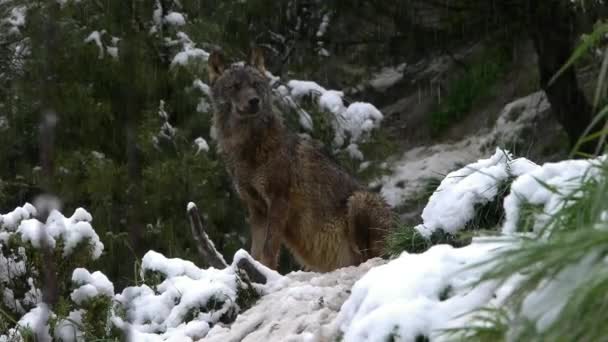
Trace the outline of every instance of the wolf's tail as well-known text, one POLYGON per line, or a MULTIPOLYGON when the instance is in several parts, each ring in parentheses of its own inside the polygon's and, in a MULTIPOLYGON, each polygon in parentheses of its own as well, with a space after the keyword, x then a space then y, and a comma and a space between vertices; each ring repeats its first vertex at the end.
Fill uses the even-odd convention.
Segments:
POLYGON ((383 199, 377 194, 365 191, 359 191, 352 194, 348 201, 349 237, 351 244, 357 252, 361 255, 362 261, 375 257, 381 256, 385 254, 385 243, 386 237, 394 222, 392 211, 383 199))

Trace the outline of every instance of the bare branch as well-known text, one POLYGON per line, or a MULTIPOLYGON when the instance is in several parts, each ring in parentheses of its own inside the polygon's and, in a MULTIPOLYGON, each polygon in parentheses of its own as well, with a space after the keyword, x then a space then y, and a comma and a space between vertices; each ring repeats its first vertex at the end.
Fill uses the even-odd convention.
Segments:
MULTIPOLYGON (((220 269, 228 267, 223 257, 216 249, 213 243, 209 238, 205 231, 204 227, 209 225, 204 222, 204 218, 199 215, 198 209, 194 203, 189 203, 187 210, 191 228, 192 235, 196 243, 197 249, 202 261, 204 267, 214 267, 220 269)), ((267 280, 265 276, 251 263, 249 259, 243 258, 236 265, 241 278, 246 284, 255 283, 264 284, 267 280)))
POLYGON ((223 257, 216 249, 213 243, 209 238, 205 231, 202 220, 203 220, 199 214, 198 209, 192 202, 188 206, 187 210, 190 222, 192 235, 196 243, 197 249, 204 265, 204 267, 214 267, 220 269, 226 268, 228 266, 223 257))

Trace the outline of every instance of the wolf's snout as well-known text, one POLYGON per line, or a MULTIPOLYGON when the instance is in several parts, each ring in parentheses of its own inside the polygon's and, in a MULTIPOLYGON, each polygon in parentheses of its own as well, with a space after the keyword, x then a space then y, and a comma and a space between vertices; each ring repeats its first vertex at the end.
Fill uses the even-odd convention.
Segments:
POLYGON ((252 98, 248 101, 249 105, 249 111, 252 113, 257 113, 259 109, 260 99, 257 97, 253 97, 255 98, 252 98))

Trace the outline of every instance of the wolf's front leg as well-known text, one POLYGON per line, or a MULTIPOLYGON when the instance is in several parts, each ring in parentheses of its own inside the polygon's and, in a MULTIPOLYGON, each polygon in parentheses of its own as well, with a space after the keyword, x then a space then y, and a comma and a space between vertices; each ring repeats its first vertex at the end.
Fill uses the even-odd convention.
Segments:
POLYGON ((267 233, 266 234, 267 224, 267 219, 266 215, 254 211, 250 209, 249 221, 251 236, 251 256, 256 260, 261 262, 263 257, 263 253, 264 245, 267 233))
POLYGON ((265 232, 264 246, 261 260, 263 264, 273 269, 276 269, 278 265, 278 259, 280 248, 285 230, 287 225, 289 204, 287 198, 277 197, 270 201, 267 226, 265 232))

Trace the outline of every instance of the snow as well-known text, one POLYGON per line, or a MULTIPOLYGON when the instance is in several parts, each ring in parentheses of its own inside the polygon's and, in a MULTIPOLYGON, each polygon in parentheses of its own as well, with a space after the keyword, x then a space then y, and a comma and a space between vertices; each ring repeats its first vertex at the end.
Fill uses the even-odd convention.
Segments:
POLYGON ((91 273, 87 270, 83 268, 78 268, 73 271, 72 278, 72 283, 80 286, 71 293, 70 297, 75 303, 79 305, 97 296, 106 296, 110 298, 114 296, 114 286, 104 274, 98 271, 91 273))
POLYGON ((595 251, 591 251, 588 255, 581 260, 566 267, 561 271, 552 279, 548 280, 541 286, 528 294, 523 301, 521 311, 522 315, 536 324, 536 329, 541 332, 546 330, 565 306, 567 301, 575 289, 593 282, 593 266, 598 264, 598 255, 595 251))
POLYGON ((316 34, 317 37, 320 38, 324 36, 326 32, 329 25, 330 19, 330 14, 324 14, 320 24, 319 27, 319 28, 316 34))
POLYGON ((567 198, 576 197, 574 191, 584 182, 590 178, 598 178, 601 172, 599 165, 605 158, 600 158, 593 160, 568 160, 555 163, 547 163, 520 177, 514 181, 511 187, 511 192, 504 200, 505 214, 506 218, 502 233, 511 234, 517 231, 522 205, 529 204, 543 208, 535 217, 533 230, 538 232, 548 224, 551 216, 564 206, 568 205, 567 198))
POLYGON ((191 262, 176 258, 170 259, 161 254, 154 251, 149 251, 144 256, 142 260, 141 276, 143 279, 146 271, 153 271, 162 273, 164 276, 169 278, 184 275, 194 279, 199 279, 202 274, 202 270, 193 263, 191 262))
MULTIPOLYGON (((111 323, 118 329, 125 329, 139 341, 186 341, 204 338, 212 326, 237 314, 241 308, 236 304, 238 287, 243 286, 238 279, 234 265, 222 270, 199 268, 190 261, 166 257, 151 250, 143 257, 141 265, 141 277, 157 274, 147 280, 158 284, 128 287, 116 295, 113 283, 100 271, 91 272, 84 268, 73 269, 71 279, 75 287, 69 298, 77 308, 95 298, 104 297, 112 300, 111 323), (116 312, 126 312, 126 317, 119 316, 116 312)), ((23 316, 18 324, 36 329, 40 341, 51 341, 48 317, 56 318, 41 302, 42 294, 33 278, 27 276, 38 273, 27 262, 26 248, 20 247, 16 250, 10 250, 8 256, 3 254, 4 248, 0 249, 0 287, 3 306, 23 316), (19 283, 26 283, 18 286, 29 290, 18 298, 12 289, 19 283)), ((94 250, 97 236, 90 225, 91 215, 83 209, 77 209, 71 217, 67 218, 55 210, 51 212, 46 223, 27 218, 35 209, 29 204, 3 216, 12 227, 19 224, 16 231, 7 230, 9 226, 2 226, 2 238, 0 243, 4 244, 13 235, 20 236, 23 241, 28 242, 27 248, 38 248, 44 240, 50 248, 57 247, 59 238, 63 241, 65 257, 71 257, 71 248, 79 241, 89 241, 94 250)), ((83 309, 72 311, 67 318, 57 318, 53 333, 54 337, 70 341, 83 340, 79 325, 87 313, 83 309)), ((247 257, 263 271, 269 280, 280 279, 279 275, 257 263, 246 252, 242 251, 235 256, 235 262, 247 257)), ((12 329, 0 335, 0 342, 16 336, 20 338, 18 329, 12 329)))
POLYGON ((522 133, 526 128, 533 127, 538 120, 545 114, 550 107, 544 92, 537 92, 507 104, 499 116, 495 125, 491 131, 485 134, 481 134, 450 143, 439 144, 428 146, 420 146, 407 151, 397 160, 392 162, 390 174, 373 181, 369 186, 381 188, 381 194, 391 206, 397 206, 422 192, 429 178, 442 178, 461 164, 467 164, 479 159, 494 151, 497 146, 509 146, 527 139, 526 134, 522 133))
POLYGON ((55 339, 64 342, 69 342, 84 341, 84 335, 80 329, 80 327, 83 323, 83 314, 86 312, 83 310, 76 310, 70 312, 67 318, 60 320, 57 324, 55 328, 54 335, 55 339))
POLYGON ((209 54, 205 51, 201 49, 197 48, 188 48, 183 51, 178 53, 173 59, 171 63, 171 67, 178 65, 185 65, 192 59, 197 59, 199 58, 205 60, 209 57, 209 54))
POLYGON ((238 264, 242 259, 246 259, 262 273, 265 277, 268 283, 275 283, 283 278, 280 274, 264 265, 256 260, 248 253, 245 250, 241 249, 234 254, 232 266, 235 270, 238 264))
POLYGON ((118 54, 118 48, 116 47, 108 47, 110 46, 106 47, 106 51, 112 58, 117 59, 118 59, 119 55, 118 54))
POLYGON ((311 81, 293 80, 290 80, 287 84, 289 88, 291 96, 296 100, 301 100, 303 97, 311 95, 316 95, 320 96, 327 91, 327 90, 319 85, 315 82, 311 81))
POLYGON ((7 117, 3 115, 0 115, 0 131, 4 131, 8 129, 9 127, 9 123, 7 117))
POLYGON ((9 34, 20 34, 20 29, 24 27, 26 23, 26 14, 27 10, 26 6, 16 6, 11 9, 9 17, 1 21, 6 23, 11 27, 9 30, 9 34))
POLYGON ((496 288, 494 284, 486 283, 473 287, 473 283, 479 280, 485 267, 469 268, 469 266, 488 260, 506 245, 503 243, 478 240, 466 247, 457 249, 447 245, 440 245, 433 247, 423 254, 409 254, 405 252, 398 258, 385 265, 373 268, 353 286, 351 296, 344 304, 336 320, 337 327, 344 334, 343 341, 386 341, 392 336, 401 341, 415 341, 418 336, 424 336, 434 341, 442 339, 441 329, 457 327, 467 318, 465 314, 484 305, 494 297, 496 288))
POLYGON ((17 258, 13 256, 5 256, 0 253, 0 284, 8 283, 12 279, 20 277, 26 273, 26 266, 24 261, 17 258))
POLYGON ((286 88, 279 87, 278 93, 283 96, 286 103, 300 114, 300 122, 303 127, 308 130, 312 130, 312 121, 309 114, 304 111, 297 104, 307 97, 312 96, 316 101, 319 110, 330 113, 333 117, 332 123, 335 133, 333 143, 335 148, 341 148, 347 143, 347 152, 356 159, 362 159, 362 155, 357 146, 350 146, 364 141, 372 130, 378 128, 383 118, 382 114, 376 107, 369 103, 355 102, 346 107, 343 100, 344 94, 342 91, 332 90, 328 90, 313 81, 291 80, 287 84, 286 88))
MULTIPOLYGON (((470 245, 460 248, 439 244, 420 254, 404 253, 392 260, 371 259, 361 265, 343 268, 328 273, 294 272, 284 276, 262 265, 243 250, 236 252, 231 265, 224 269, 201 269, 192 262, 149 251, 142 259, 140 276, 147 284, 128 287, 116 295, 112 282, 101 272, 78 268, 72 272, 72 281, 77 287, 69 297, 78 306, 97 296, 112 298, 111 321, 116 328, 127 330, 134 341, 268 341, 383 341, 391 339, 414 342, 423 338, 433 341, 455 340, 445 329, 484 324, 477 316, 481 309, 510 308, 504 304, 527 274, 514 274, 503 282, 482 280, 484 273, 502 262, 500 253, 520 247, 521 235, 516 234, 519 211, 525 202, 543 206, 544 212, 535 217, 539 224, 546 223, 545 213, 550 214, 567 204, 573 190, 588 178, 600 176, 598 164, 606 162, 605 157, 592 160, 571 160, 539 166, 524 158, 515 159, 508 151, 496 149, 490 157, 469 164, 447 175, 431 198, 422 215, 424 230, 442 229, 454 233, 472 218, 475 207, 493 199, 497 194, 497 184, 512 178, 511 191, 504 204, 507 216, 502 228, 506 236, 490 238, 474 238, 470 245), (237 266, 245 258, 266 277, 266 284, 251 284, 261 297, 247 312, 237 304, 238 294, 243 285, 236 274, 237 266), (117 309, 126 314, 117 316, 117 309)), ((539 332, 548 329, 576 288, 591 281, 596 266, 604 255, 590 250, 587 257, 572 263, 523 297, 520 314, 534 322, 539 332)), ((11 226, 20 225, 14 232, 6 224, 0 243, 4 243, 12 233, 52 241, 65 235, 67 225, 88 224, 93 219, 85 209, 77 209, 69 219, 56 211, 52 211, 46 224, 27 217, 36 210, 26 205, 1 218, 10 217, 11 226)), ((41 296, 29 277, 31 292, 28 308, 34 307, 20 319, 19 325, 35 328, 41 341, 50 341, 49 317, 55 317, 44 304, 38 304, 41 296)), ((82 332, 72 322, 82 322, 86 311, 76 310, 59 320, 52 334, 69 342, 82 337, 82 332)), ((25 266, 20 259, 0 255, 0 288, 15 276, 23 274, 25 266)), ((11 302, 16 294, 5 289, 2 294, 4 303, 11 302)), ((191 202, 186 207, 190 210, 196 206, 191 202)), ((7 334, 18 334, 15 329, 7 334)))
POLYGON ((398 65, 394 67, 386 67, 382 69, 376 74, 372 78, 369 83, 373 89, 379 92, 382 92, 391 87, 403 79, 405 70, 408 64, 404 63, 398 65))
POLYGON ((199 137, 195 139, 194 144, 196 145, 197 149, 196 154, 198 154, 201 152, 208 152, 209 150, 209 146, 207 142, 204 138, 200 137, 199 137))
POLYGON ((371 132, 375 128, 379 127, 383 117, 381 113, 376 107, 369 103, 355 102, 348 106, 345 112, 342 112, 339 120, 339 129, 343 135, 347 131, 350 137, 351 142, 355 142, 360 141, 363 136, 371 132))
POLYGON ((539 166, 523 158, 514 160, 508 151, 497 148, 495 153, 491 158, 479 160, 447 175, 430 198, 422 213, 423 223, 415 228, 424 236, 428 237, 435 231, 439 229, 452 234, 465 227, 467 223, 473 219, 478 205, 483 205, 493 200, 497 195, 499 187, 510 178, 532 170, 539 166))
POLYGON ((29 242, 33 247, 38 248, 46 247, 54 250, 56 242, 51 236, 49 236, 44 226, 44 224, 37 220, 33 219, 31 220, 26 220, 22 222, 17 231, 17 233, 21 235, 21 240, 26 243, 29 242))
POLYGON ((363 161, 364 160, 364 156, 362 152, 360 150, 357 144, 350 144, 346 149, 346 150, 352 159, 357 160, 363 161))
POLYGON ((101 59, 104 57, 104 49, 103 45, 101 41, 101 35, 106 32, 93 31, 93 32, 89 34, 89 36, 83 41, 86 43, 94 42, 97 46, 99 50, 98 58, 101 59))
POLYGON ((178 66, 186 66, 191 60, 195 60, 199 59, 204 62, 206 62, 209 56, 209 53, 202 49, 194 47, 196 46, 189 37, 183 32, 178 32, 177 35, 179 41, 182 45, 182 50, 176 54, 172 60, 170 65, 172 68, 178 66))
POLYGON ((192 202, 189 202, 187 205, 187 210, 188 212, 195 208, 197 208, 196 204, 192 202))
POLYGON ((115 296, 115 300, 126 308, 128 323, 115 316, 114 321, 120 327, 126 327, 130 329, 132 338, 137 336, 137 340, 161 341, 199 339, 206 335, 211 325, 219 321, 222 317, 238 310, 236 305, 237 287, 236 275, 233 268, 229 267, 223 270, 210 269, 204 270, 197 267, 191 262, 179 259, 170 259, 150 250, 144 257, 142 263, 142 275, 150 271, 160 272, 165 279, 154 289, 146 285, 125 288, 122 293, 115 296), (187 315, 193 315, 190 321, 186 322, 187 315))
POLYGON ((398 206, 412 196, 414 196, 422 191, 425 185, 425 180, 432 178, 438 178, 452 170, 458 163, 465 162, 470 162, 483 156, 477 149, 478 145, 473 145, 468 141, 451 144, 440 144, 429 146, 423 146, 414 148, 406 152, 395 162, 391 165, 391 174, 384 176, 370 183, 370 187, 380 186, 382 195, 389 205, 394 206, 398 206))
POLYGON ((36 337, 36 341, 43 342, 50 341, 52 340, 49 331, 48 321, 50 316, 50 311, 47 305, 43 303, 41 303, 27 313, 18 321, 18 325, 23 328, 27 328, 34 332, 36 337))
POLYGON ((211 96, 211 90, 209 86, 210 85, 208 85, 200 80, 201 79, 197 79, 193 82, 193 86, 198 89, 202 91, 203 93, 204 94, 209 97, 211 96))
POLYGON ((342 114, 345 110, 342 97, 343 99, 344 93, 341 91, 329 90, 323 92, 318 99, 318 102, 321 109, 333 113, 337 113, 342 114))
POLYGON ((24 220, 29 219, 37 215, 37 211, 35 207, 30 203, 26 203, 23 207, 16 207, 13 211, 3 215, 0 213, 0 228, 11 230, 16 230, 21 222, 24 220))
POLYGON ((199 79, 196 79, 193 83, 193 88, 200 90, 204 96, 201 96, 197 105, 196 111, 200 113, 209 113, 213 107, 210 102, 211 96, 211 92, 210 87, 199 79))
POLYGON ((93 157, 99 160, 102 160, 106 158, 105 154, 98 151, 92 151, 91 153, 93 157))
MULTIPOLYGON (((333 323, 342 305, 349 295, 349 291, 355 281, 373 267, 386 263, 380 259, 372 259, 357 267, 347 267, 325 274, 310 272, 295 272, 282 276, 271 270, 262 269, 269 280, 267 284, 258 286, 258 290, 264 294, 252 308, 240 314, 230 326, 215 325, 204 341, 214 342, 299 341, 334 341, 330 337, 333 333, 333 323)), ((236 254, 235 259, 242 257, 249 257, 244 251, 236 254)), ((256 264, 258 269, 263 266, 256 264)))
POLYGON ((169 12, 164 18, 164 22, 168 23, 169 25, 176 26, 183 26, 187 23, 184 17, 181 13, 177 12, 169 12))
POLYGON ((22 221, 17 231, 23 242, 29 242, 34 248, 42 248, 44 244, 51 248, 55 248, 57 239, 61 239, 64 243, 63 250, 63 256, 66 257, 73 253, 75 248, 81 243, 85 242, 89 245, 92 258, 96 259, 100 257, 104 247, 90 223, 92 219, 91 215, 84 209, 78 208, 70 218, 66 218, 58 210, 53 210, 50 214, 45 224, 35 219, 31 219, 22 221))
POLYGON ((275 94, 290 108, 294 109, 298 115, 299 119, 300 126, 309 132, 312 132, 314 129, 313 121, 309 113, 305 111, 302 107, 298 105, 294 99, 290 96, 290 92, 286 86, 281 85, 275 89, 275 94))

